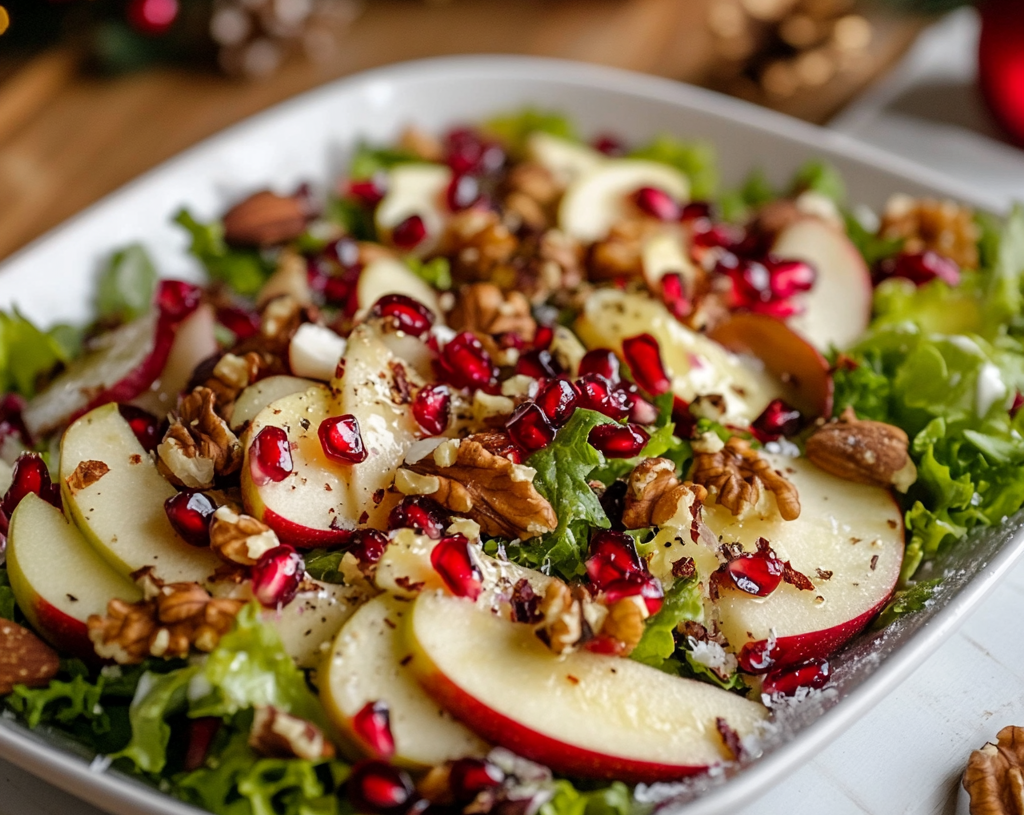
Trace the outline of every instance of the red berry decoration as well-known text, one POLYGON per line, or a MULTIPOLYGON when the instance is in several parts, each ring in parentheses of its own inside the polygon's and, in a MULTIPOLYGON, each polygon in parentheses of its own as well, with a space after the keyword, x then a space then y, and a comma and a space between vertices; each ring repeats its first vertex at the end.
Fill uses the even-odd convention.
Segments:
POLYGON ((62 501, 59 487, 51 482, 50 473, 43 459, 37 453, 23 453, 18 457, 13 468, 12 482, 0 505, 5 516, 9 520, 20 502, 28 493, 33 493, 57 508, 62 509, 62 501))
POLYGON ((672 385, 662 362, 659 344, 653 336, 646 333, 623 340, 623 355, 639 387, 653 396, 658 396, 668 391, 672 385))
POLYGON ((335 417, 330 417, 322 421, 318 429, 318 434, 324 454, 333 461, 345 464, 354 464, 364 461, 368 455, 363 443, 357 418, 350 413, 335 417))
POLYGON ((560 367, 550 352, 544 349, 534 349, 520 355, 515 366, 515 373, 539 379, 543 379, 556 377, 561 371, 560 367))
MULTIPOLYGON (((237 341, 244 340, 256 335, 260 328, 260 318, 256 313, 245 309, 232 306, 221 306, 216 311, 217 322, 232 332, 237 341)), ((120 405, 122 409, 128 406, 120 405)))
POLYGON ((672 196, 660 189, 652 187, 642 187, 634 194, 633 199, 639 209, 646 214, 663 221, 669 222, 679 220, 681 213, 680 205, 672 196))
POLYGON ((881 261, 876 270, 876 282, 893 277, 906 279, 918 286, 924 285, 936 279, 942 280, 951 287, 958 286, 961 278, 959 267, 951 259, 930 250, 919 253, 903 253, 881 261))
POLYGON ((617 580, 634 575, 643 575, 646 571, 636 551, 634 540, 623 532, 603 531, 595 531, 590 541, 589 556, 585 565, 589 578, 599 590, 617 580))
POLYGON ((482 578, 479 570, 473 560, 469 550, 469 541, 462 535, 455 535, 441 539, 431 552, 431 564, 449 590, 456 596, 476 600, 482 592, 482 578))
POLYGON ((364 745, 376 758, 389 759, 395 754, 395 744, 390 725, 390 716, 387 704, 382 701, 370 701, 353 716, 352 725, 353 729, 364 745))
POLYGON ((461 332, 445 345, 437 362, 438 371, 446 381, 459 388, 476 388, 491 389, 497 382, 498 370, 478 338, 472 332, 461 332))
POLYGON ((599 374, 587 374, 578 379, 576 383, 580 391, 579 407, 596 411, 616 421, 623 419, 628 415, 633 403, 632 397, 627 391, 619 389, 615 390, 609 380, 599 374))
POLYGON ((483 759, 469 758, 464 758, 453 761, 449 773, 449 785, 451 793, 457 803, 465 805, 473 801, 479 793, 501 786, 505 779, 505 774, 499 767, 483 759))
POLYGON ((370 566, 377 563, 382 556, 388 544, 388 538, 379 530, 367 528, 356 530, 353 534, 353 538, 349 550, 357 559, 362 566, 370 566))
POLYGON ((418 425, 429 435, 434 436, 441 435, 447 428, 450 420, 451 410, 451 393, 446 385, 428 385, 419 390, 413 400, 412 407, 412 413, 418 425))
POLYGON ((305 575, 304 560, 291 546, 281 545, 264 553, 252 568, 253 596, 266 608, 276 608, 286 605, 293 600, 305 575))
POLYGON ((591 430, 588 440, 593 447, 609 458, 631 458, 639 454, 650 439, 649 435, 642 427, 632 424, 621 425, 612 423, 599 425, 591 430))
POLYGON ((737 655, 739 668, 746 673, 755 674, 763 674, 769 671, 773 666, 777 648, 769 641, 763 640, 746 643, 737 655))
POLYGON ((350 802, 355 811, 364 815, 406 815, 418 798, 411 778, 408 773, 381 760, 369 759, 358 762, 353 766, 345 784, 345 791, 350 802))
POLYGON ((178 0, 130 0, 127 10, 127 17, 130 24, 137 32, 146 36, 159 36, 166 33, 174 23, 178 16, 179 9, 178 0))
POLYGON ((500 145, 483 137, 478 131, 468 128, 458 128, 449 132, 445 138, 446 161, 456 175, 469 174, 485 175, 499 170, 505 164, 506 156, 500 145))
POLYGON ((254 482, 258 485, 282 481, 293 472, 293 461, 291 453, 291 445, 286 432, 282 428, 274 426, 265 426, 256 436, 250 448, 250 469, 254 482))
POLYGON ((593 374, 603 377, 613 385, 617 384, 621 381, 620 364, 618 358, 613 351, 606 349, 595 349, 586 353, 579 364, 579 375, 582 377, 586 375, 593 374))
POLYGON ((816 270, 809 264, 803 261, 793 260, 782 260, 770 258, 766 263, 769 273, 769 283, 772 295, 776 299, 788 299, 800 293, 810 291, 813 287, 817 278, 816 270))
POLYGON ((425 535, 435 540, 439 540, 443 537, 448 526, 451 522, 451 517, 438 503, 426 496, 406 496, 396 505, 389 515, 388 520, 388 530, 395 530, 409 527, 419 534, 425 535))
POLYGON ((451 211, 456 212, 469 209, 482 200, 479 181, 473 175, 454 175, 446 191, 446 203, 451 211))
POLYGON ((202 290, 197 286, 180 280, 162 280, 158 285, 156 297, 156 303, 163 315, 173 321, 179 321, 192 314, 198 306, 202 298, 202 290))
POLYGON ((663 302, 676 319, 682 321, 691 314, 693 306, 686 294, 682 275, 677 272, 669 272, 661 277, 661 294, 663 302))
POLYGON ((566 423, 575 410, 580 398, 580 391, 578 387, 568 380, 561 378, 555 378, 543 387, 537 395, 535 401, 552 425, 559 427, 566 423))
POLYGON ((120 415, 126 420, 140 444, 148 452, 155 450, 160 441, 159 422, 156 417, 140 408, 126 404, 122 404, 117 407, 120 415))
POLYGON ((603 134, 595 138, 592 143, 592 147, 599 152, 610 157, 623 157, 626 153, 626 148, 622 141, 613 135, 603 134))
POLYGON ((188 725, 188 742, 182 767, 187 771, 195 771, 204 765, 211 746, 224 720, 218 717, 203 717, 189 720, 188 725))
POLYGON ((399 330, 416 337, 423 337, 431 328, 435 319, 433 312, 426 306, 413 298, 406 295, 392 293, 382 296, 370 310, 370 317, 388 318, 394 321, 399 330))
POLYGON ((999 122, 1016 142, 1024 147, 1024 6, 1017 0, 988 0, 978 5, 982 20, 979 48, 979 80, 986 101, 999 122))
POLYGON ((554 439, 555 429, 539 405, 533 402, 525 402, 517 407, 506 424, 506 428, 513 442, 520 447, 528 452, 533 452, 547 446, 554 439))
POLYGON ((403 250, 411 250, 423 242, 427 235, 426 226, 421 216, 413 214, 402 221, 393 228, 391 236, 392 242, 396 248, 403 250))
POLYGON ((759 597, 767 596, 777 589, 783 580, 784 565, 768 547, 760 547, 756 553, 747 553, 733 559, 721 567, 720 574, 724 574, 735 588, 748 594, 759 597))
POLYGON ((204 492, 189 490, 175 494, 165 501, 164 507, 168 518, 177 533, 189 544, 198 547, 207 547, 210 543, 210 527, 213 515, 217 509, 216 505, 204 492))
POLYGON ((763 443, 795 435, 802 429, 804 423, 802 414, 782 399, 774 399, 751 424, 751 430, 757 439, 763 443))
POLYGON ((762 686, 762 694, 770 696, 778 695, 789 696, 795 695, 801 688, 820 689, 827 683, 831 675, 830 666, 827 660, 818 657, 792 667, 773 669, 766 674, 762 686))
POLYGON ((386 194, 386 177, 383 173, 363 179, 349 181, 347 191, 349 196, 356 199, 362 205, 369 208, 373 208, 377 206, 386 194))

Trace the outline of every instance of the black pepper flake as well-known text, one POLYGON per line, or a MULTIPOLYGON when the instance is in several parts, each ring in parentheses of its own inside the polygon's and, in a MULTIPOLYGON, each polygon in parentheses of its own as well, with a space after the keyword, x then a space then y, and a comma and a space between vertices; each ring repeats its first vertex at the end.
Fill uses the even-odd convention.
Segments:
POLYGON ((874 555, 871 560, 870 564, 870 568, 873 572, 876 569, 879 558, 879 555, 874 555))
POLYGON ((304 418, 300 418, 299 422, 303 430, 309 430, 311 424, 308 419, 304 418))

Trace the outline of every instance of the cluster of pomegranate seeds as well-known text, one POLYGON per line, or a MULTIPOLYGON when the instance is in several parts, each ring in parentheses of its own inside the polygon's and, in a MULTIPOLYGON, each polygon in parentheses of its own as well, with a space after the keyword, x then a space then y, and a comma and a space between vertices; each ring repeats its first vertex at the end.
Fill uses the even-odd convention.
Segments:
POLYGON ((351 414, 346 414, 339 416, 325 418, 318 427, 318 434, 324 454, 330 460, 345 464, 356 464, 366 460, 368 453, 363 442, 357 417, 351 414))
POLYGON ((388 529, 393 530, 409 528, 434 540, 440 540, 451 522, 451 518, 447 511, 431 498, 424 496, 405 496, 391 511, 388 518, 388 529))
POLYGON ((802 428, 804 424, 803 416, 800 411, 790 405, 782 399, 775 399, 770 402, 762 412, 751 424, 751 430, 754 436, 762 443, 796 435, 802 428))
POLYGON ((178 280, 162 280, 157 287, 156 302, 162 315, 176 321, 180 321, 192 313, 198 306, 202 298, 202 289, 192 284, 178 280))
POLYGON ((286 432, 281 428, 274 426, 266 426, 256 435, 250 448, 250 469, 254 482, 258 485, 282 481, 293 472, 293 463, 291 451, 291 445, 286 432))
POLYGON ((350 180, 347 185, 347 195, 355 199, 364 206, 371 209, 377 206, 386 194, 386 176, 382 174, 375 174, 365 179, 350 180))
POLYGON ((528 453, 534 452, 548 445, 555 437, 555 428, 543 410, 536 402, 528 401, 519 405, 506 423, 506 428, 513 442, 528 453))
POLYGON ((554 378, 541 388, 534 400, 551 424, 555 427, 560 427, 567 422, 579 404, 581 393, 579 388, 567 379, 561 378, 554 378))
POLYGON ((440 540, 431 552, 431 564, 447 587, 454 595, 476 601, 482 591, 482 578, 469 550, 469 542, 464 535, 454 535, 440 540))
POLYGON ((654 614, 662 607, 663 591, 660 581, 649 573, 645 563, 639 558, 632 538, 622 532, 607 530, 598 530, 592 535, 588 558, 585 564, 588 576, 595 590, 603 595, 609 606, 626 597, 639 596, 643 598, 650 614, 654 614))
POLYGON ((50 473, 43 459, 37 453, 22 453, 14 464, 11 485, 4 496, 0 508, 8 521, 22 499, 30 493, 34 493, 58 509, 62 509, 62 501, 59 486, 51 482, 50 473))
POLYGON ((828 660, 815 658, 794 666, 770 670, 765 676, 762 685, 762 694, 769 696, 779 695, 794 696, 800 688, 820 689, 828 682, 831 672, 828 660))
POLYGON ((286 605, 294 599, 305 576, 305 568, 303 559, 291 546, 281 545, 264 553, 252 568, 252 589, 254 597, 266 608, 275 608, 286 605))
POLYGON ((379 561, 387 547, 388 543, 388 537, 378 530, 370 528, 355 530, 348 550, 356 557, 361 566, 372 566, 379 561))
POLYGON ((790 301, 796 294, 809 291, 816 281, 816 272, 810 265, 801 261, 782 260, 768 256, 761 260, 733 255, 728 255, 719 262, 716 271, 729 277, 732 284, 730 306, 784 319, 799 312, 799 307, 790 301))
POLYGON ((637 424, 604 424, 596 426, 591 430, 588 440, 593 447, 609 458, 632 458, 640 453, 650 439, 649 434, 637 424))
POLYGON ((954 261, 934 251, 928 250, 920 253, 902 253, 890 258, 884 259, 878 263, 874 271, 875 284, 893 277, 907 279, 919 287, 936 279, 942 280, 951 287, 958 286, 961 278, 960 269, 954 261))
POLYGON ((223 720, 218 717, 203 717, 188 720, 188 742, 184 759, 183 769, 190 772, 198 769, 204 765, 212 743, 220 729, 223 720))
POLYGON ((445 199, 448 207, 453 213, 468 209, 479 203, 483 200, 480 183, 474 176, 467 174, 454 175, 446 191, 445 199))
POLYGON ((395 744, 390 725, 390 715, 388 705, 382 701, 370 701, 353 716, 352 724, 353 730, 366 747, 378 758, 389 759, 395 754, 395 744))
POLYGON ((533 349, 520 355, 515 366, 515 373, 529 376, 539 379, 553 378, 563 372, 551 352, 545 349, 533 349))
POLYGON ((405 815, 419 799, 412 781, 408 773, 381 760, 368 759, 356 763, 352 768, 345 785, 347 796, 355 811, 367 815, 405 815))
POLYGON ((432 311, 422 303, 406 295, 393 293, 382 296, 370 310, 370 316, 386 318, 393 320, 398 329, 412 336, 421 338, 429 332, 434 323, 435 317, 432 311))
POLYGON ((661 221, 669 222, 678 221, 682 213, 682 209, 678 201, 663 190, 653 187, 642 187, 633 194, 633 201, 642 212, 661 221))
POLYGON ((438 384, 425 386, 416 393, 412 403, 412 414, 417 423, 428 435, 435 436, 444 433, 448 426, 451 414, 451 395, 448 386, 438 384))
POLYGON ((734 587, 748 594, 759 597, 766 597, 776 590, 783 580, 784 565, 762 538, 758 542, 758 550, 753 553, 744 553, 724 564, 715 574, 728 579, 734 587))
POLYGON ((172 527, 189 544, 198 547, 207 547, 210 543, 210 527, 213 515, 218 507, 203 491, 187 490, 173 495, 165 501, 164 508, 172 527))
POLYGON ((676 319, 683 321, 693 312, 693 305, 687 296, 682 274, 677 272, 668 272, 661 277, 661 298, 663 303, 676 319))
POLYGON ((495 173, 503 167, 506 161, 505 150, 496 142, 488 139, 472 128, 457 128, 448 132, 444 138, 445 156, 446 162, 456 175, 486 175, 495 173))
POLYGON ((471 332, 462 332, 449 341, 444 347, 435 363, 439 377, 458 388, 493 390, 497 383, 498 369, 476 335, 471 332))
POLYGON ((139 443, 149 453, 156 449, 161 439, 160 428, 160 423, 157 417, 142 409, 128 404, 118 404, 118 410, 121 416, 128 424, 139 443))
POLYGON ((652 335, 646 333, 623 340, 623 354, 637 384, 648 393, 654 396, 659 396, 667 392, 671 386, 671 382, 664 368, 661 358, 659 344, 652 335))
POLYGON ((449 790, 456 803, 465 805, 473 801, 481 792, 499 787, 505 780, 505 773, 496 765, 486 760, 473 758, 463 758, 452 762, 449 772, 449 790))
POLYGON ((319 253, 307 258, 307 281, 312 291, 320 296, 328 303, 346 306, 346 313, 354 308, 355 298, 350 297, 355 290, 362 267, 358 243, 353 239, 346 236, 326 245, 319 253))
POLYGON ((616 421, 620 420, 628 416, 634 400, 631 394, 620 388, 616 388, 612 382, 599 374, 585 374, 576 383, 580 390, 579 407, 596 411, 616 421))
POLYGON ((421 216, 417 214, 412 214, 396 225, 391 231, 391 240, 395 247, 401 250, 411 250, 420 244, 427 236, 426 226, 421 216))

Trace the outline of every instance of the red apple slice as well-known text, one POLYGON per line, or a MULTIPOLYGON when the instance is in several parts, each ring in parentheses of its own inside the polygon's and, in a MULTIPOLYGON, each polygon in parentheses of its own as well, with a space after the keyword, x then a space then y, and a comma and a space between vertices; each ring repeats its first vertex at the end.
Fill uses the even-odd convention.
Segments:
POLYGON ((74 362, 43 391, 30 401, 22 415, 30 433, 37 437, 53 431, 95 407, 111 402, 127 402, 137 397, 153 384, 165 367, 179 326, 199 305, 200 292, 197 287, 178 281, 165 280, 159 284, 154 307, 151 312, 99 337, 86 355, 74 362))
POLYGON ((142 448, 130 426, 121 416, 117 404, 111 403, 90 411, 72 424, 64 434, 61 445, 60 466, 61 490, 65 507, 85 537, 116 571, 126 578, 143 567, 152 567, 156 576, 166 582, 205 582, 222 562, 209 550, 190 546, 176 534, 166 515, 163 503, 177 491, 158 471, 151 455, 142 448))
POLYGON ((273 402, 290 395, 303 392, 316 384, 311 380, 299 377, 279 375, 260 380, 244 389, 235 402, 231 418, 231 428, 236 431, 240 430, 258 414, 273 402))
POLYGON ((312 669, 319 666, 330 649, 332 641, 340 628, 359 607, 365 596, 361 591, 349 586, 315 581, 307 576, 306 582, 315 584, 315 588, 302 590, 291 602, 279 609, 268 609, 263 612, 262 619, 273 626, 280 635, 286 651, 299 667, 312 669))
POLYGON ((679 678, 627 659, 581 651, 557 657, 538 640, 531 626, 510 622, 461 599, 426 591, 416 600, 405 630, 413 657, 410 666, 431 697, 485 739, 570 776, 641 782, 668 781, 703 771, 730 758, 715 724, 721 718, 743 738, 753 734, 767 713, 761 705, 705 683, 679 678))
POLYGON ((831 416, 833 385, 828 363, 819 351, 784 323, 769 316, 749 313, 735 313, 725 322, 715 327, 708 336, 734 353, 753 355, 761 360, 769 372, 783 382, 789 403, 801 410, 806 417, 831 416))
POLYGON ((408 665, 410 652, 401 632, 413 604, 382 594, 362 606, 341 629, 321 673, 321 698, 330 717, 350 742, 355 756, 382 757, 360 732, 354 718, 368 704, 381 701, 388 708, 395 751, 393 760, 402 765, 423 768, 466 756, 485 756, 489 746, 439 707, 421 688, 408 665))
POLYGON ((846 348, 862 335, 870 320, 873 292, 870 272, 861 254, 838 226, 816 217, 803 217, 782 230, 771 248, 771 253, 781 258, 800 260, 810 263, 817 271, 817 279, 811 291, 794 297, 794 302, 803 306, 804 312, 789 319, 789 324, 821 351, 828 351, 830 347, 846 348))
POLYGON ((92 614, 105 614, 109 600, 116 598, 131 602, 141 599, 141 590, 114 570, 86 541, 79 531, 65 519, 60 511, 33 494, 29 494, 19 504, 10 521, 7 554, 7 568, 15 599, 33 627, 59 650, 90 661, 96 658, 85 623, 92 614))

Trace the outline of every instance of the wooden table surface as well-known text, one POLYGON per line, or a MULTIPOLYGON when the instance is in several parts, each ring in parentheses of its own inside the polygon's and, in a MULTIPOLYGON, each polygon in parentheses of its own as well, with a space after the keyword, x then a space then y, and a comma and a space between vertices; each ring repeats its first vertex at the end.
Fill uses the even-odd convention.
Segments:
MULTIPOLYGON (((207 136, 277 102, 336 77, 391 62, 452 53, 515 53, 554 56, 616 66, 703 84, 713 84, 714 44, 704 24, 710 0, 456 0, 444 4, 394 0, 370 0, 354 24, 342 35, 336 55, 321 64, 295 59, 267 81, 242 82, 199 70, 166 67, 109 79, 87 74, 74 51, 54 50, 21 65, 0 64, 0 259, 130 179, 207 136)), ((876 36, 863 64, 816 91, 793 95, 781 108, 816 122, 829 116, 900 55, 918 30, 918 22, 883 18, 875 24, 876 36)))

